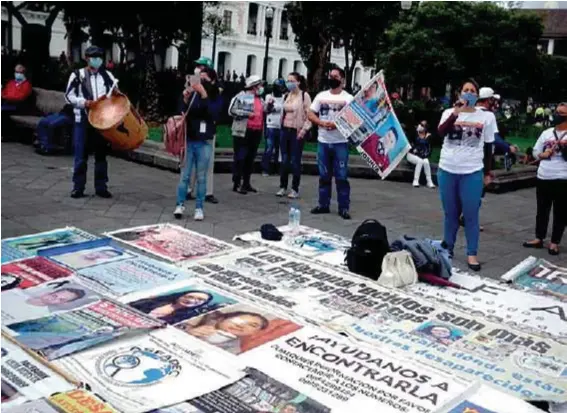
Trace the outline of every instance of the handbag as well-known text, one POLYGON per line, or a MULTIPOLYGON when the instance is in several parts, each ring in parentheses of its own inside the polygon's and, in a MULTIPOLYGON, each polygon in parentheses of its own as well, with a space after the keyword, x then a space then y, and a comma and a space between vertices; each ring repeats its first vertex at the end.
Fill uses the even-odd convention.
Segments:
POLYGON ((191 100, 186 111, 180 115, 176 115, 168 118, 162 129, 163 131, 163 140, 166 152, 171 154, 180 158, 181 163, 184 159, 186 147, 187 116, 194 102, 197 93, 193 93, 191 100))
POLYGON ((418 279, 418 276, 412 256, 408 251, 399 251, 386 254, 382 263, 382 272, 377 281, 379 285, 391 288, 399 288, 417 283, 418 279))

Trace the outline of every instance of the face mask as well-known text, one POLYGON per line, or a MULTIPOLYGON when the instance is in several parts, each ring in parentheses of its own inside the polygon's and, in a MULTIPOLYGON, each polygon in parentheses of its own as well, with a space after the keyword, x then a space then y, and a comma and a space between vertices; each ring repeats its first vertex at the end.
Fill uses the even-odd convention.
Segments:
POLYGON ((94 69, 98 69, 102 66, 103 60, 102 62, 102 58, 98 57, 90 57, 89 60, 89 66, 94 69))
POLYGON ((478 99, 478 97, 476 94, 468 92, 461 94, 460 98, 466 101, 467 101, 467 106, 470 107, 474 107, 478 99))
POLYGON ((200 75, 201 69, 198 67, 197 66, 194 70, 194 75, 200 75))
POLYGON ((297 84, 294 82, 286 82, 286 86, 289 91, 293 91, 297 89, 297 84))
POLYGON ((24 81, 25 79, 25 75, 22 73, 15 73, 14 77, 16 81, 24 81))
POLYGON ((265 88, 261 87, 257 89, 256 94, 259 96, 263 95, 264 91, 264 89, 265 88))
POLYGON ((422 125, 418 125, 417 130, 418 133, 424 132, 425 130, 425 129, 422 125))
POLYGON ((561 115, 559 113, 555 113, 553 116, 553 126, 557 126, 565 122, 567 122, 567 116, 561 115))
POLYGON ((330 78, 328 81, 329 85, 331 89, 335 89, 339 87, 341 84, 342 83, 341 80, 333 78, 330 78))

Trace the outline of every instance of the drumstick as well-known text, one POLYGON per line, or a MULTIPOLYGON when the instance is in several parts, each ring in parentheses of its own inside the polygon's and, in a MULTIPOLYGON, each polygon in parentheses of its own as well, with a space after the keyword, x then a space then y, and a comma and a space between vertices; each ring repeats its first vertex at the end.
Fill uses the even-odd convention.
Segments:
POLYGON ((13 344, 17 346, 35 360, 47 367, 62 377, 67 381, 77 387, 80 387, 80 382, 75 379, 71 376, 64 372, 59 368, 53 365, 46 360, 42 357, 37 354, 19 343, 12 337, 3 331, 2 332, 2 338, 3 338, 9 341, 13 344))
POLYGON ((111 95, 113 91, 116 87, 118 83, 118 79, 115 79, 109 91, 106 96, 106 98, 110 98, 111 95))

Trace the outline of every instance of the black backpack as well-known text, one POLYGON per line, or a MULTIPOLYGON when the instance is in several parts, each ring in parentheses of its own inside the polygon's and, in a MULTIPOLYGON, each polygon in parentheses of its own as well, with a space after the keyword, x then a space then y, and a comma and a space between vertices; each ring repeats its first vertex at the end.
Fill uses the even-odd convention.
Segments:
POLYGON ((367 219, 357 228, 353 236, 351 246, 346 252, 345 262, 351 272, 376 280, 381 276, 381 269, 383 258, 390 250, 386 228, 376 220, 372 219, 367 219))

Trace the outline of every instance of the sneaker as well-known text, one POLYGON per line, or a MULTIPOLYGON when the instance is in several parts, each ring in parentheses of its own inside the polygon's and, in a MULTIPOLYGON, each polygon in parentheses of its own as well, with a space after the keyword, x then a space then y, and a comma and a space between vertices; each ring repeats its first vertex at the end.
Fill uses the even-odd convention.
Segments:
POLYGON ((280 188, 276 194, 277 197, 284 197, 286 194, 287 190, 283 188, 280 188))
POLYGON ((70 198, 78 199, 84 197, 84 191, 80 190, 73 190, 70 195, 72 197, 70 198))
POLYGON ((343 210, 339 212, 339 216, 346 220, 350 220, 351 218, 351 217, 348 210, 343 210))
POLYGON ((326 214, 330 213, 330 211, 329 207, 325 207, 317 206, 311 210, 311 214, 316 214, 314 215, 322 214, 326 214))
POLYGON ((297 191, 293 190, 292 189, 288 195, 288 198, 291 199, 295 199, 299 198, 299 193, 297 191))
POLYGON ((203 209, 199 208, 197 208, 196 210, 195 208, 194 219, 196 221, 200 221, 204 220, 204 213, 203 209))
POLYGON ((427 187, 431 189, 436 188, 436 186, 431 182, 427 184, 427 187))
POLYGON ((105 198, 107 199, 112 198, 112 194, 106 189, 104 190, 100 190, 95 192, 97 196, 102 197, 100 198, 105 198))
POLYGON ((419 182, 415 181, 413 181, 413 187, 420 187, 420 186, 419 182))
POLYGON ((219 200, 213 195, 206 195, 205 199, 205 203, 206 202, 214 204, 218 204, 219 202, 219 200))
POLYGON ((183 205, 177 205, 174 211, 174 216, 176 219, 180 219, 182 218, 185 211, 185 206, 183 205))
POLYGON ((257 189, 256 189, 250 185, 243 185, 243 186, 242 190, 243 189, 247 192, 256 193, 258 192, 257 189))

